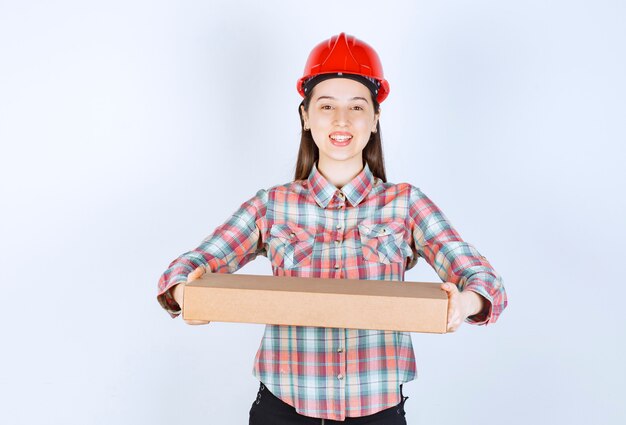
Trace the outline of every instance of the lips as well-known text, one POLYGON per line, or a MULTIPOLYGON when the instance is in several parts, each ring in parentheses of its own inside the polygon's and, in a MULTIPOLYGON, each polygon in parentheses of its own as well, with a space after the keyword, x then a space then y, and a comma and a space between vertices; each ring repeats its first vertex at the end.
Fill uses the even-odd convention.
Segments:
POLYGON ((349 145, 353 137, 351 133, 347 132, 343 132, 337 131, 329 134, 329 139, 331 143, 335 146, 342 147, 349 145))

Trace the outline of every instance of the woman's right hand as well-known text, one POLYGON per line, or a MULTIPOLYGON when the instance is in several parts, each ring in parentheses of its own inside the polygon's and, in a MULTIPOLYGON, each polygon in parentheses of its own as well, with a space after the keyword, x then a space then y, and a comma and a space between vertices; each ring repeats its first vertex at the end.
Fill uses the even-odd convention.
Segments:
MULTIPOLYGON (((175 286, 172 293, 172 296, 177 303, 183 308, 184 290, 185 284, 183 283, 175 286)), ((188 283, 198 279, 205 274, 205 267, 198 267, 188 275, 187 282, 188 283)), ((210 323, 209 321, 197 320, 185 320, 186 323, 190 325, 202 325, 210 323)))

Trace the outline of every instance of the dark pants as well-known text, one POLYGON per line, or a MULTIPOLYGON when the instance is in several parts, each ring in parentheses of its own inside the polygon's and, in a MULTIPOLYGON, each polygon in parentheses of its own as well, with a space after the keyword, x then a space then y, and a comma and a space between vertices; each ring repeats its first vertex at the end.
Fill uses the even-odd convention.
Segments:
POLYGON ((408 397, 402 396, 399 404, 393 407, 368 416, 358 417, 348 417, 344 422, 331 420, 324 420, 301 415, 296 412, 295 408, 284 402, 275 396, 261 383, 256 399, 253 403, 250 412, 249 425, 283 425, 314 424, 321 425, 342 424, 346 423, 350 424, 375 425, 406 425, 404 403, 408 397))

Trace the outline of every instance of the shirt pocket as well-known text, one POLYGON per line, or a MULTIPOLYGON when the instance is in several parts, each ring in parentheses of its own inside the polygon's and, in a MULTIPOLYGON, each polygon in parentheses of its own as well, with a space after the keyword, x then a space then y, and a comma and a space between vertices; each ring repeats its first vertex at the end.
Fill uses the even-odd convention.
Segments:
POLYGON ((362 248, 363 257, 367 261, 387 264, 405 262, 407 257, 411 257, 412 253, 409 244, 405 241, 404 237, 406 230, 403 221, 393 221, 381 223, 370 220, 364 220, 358 226, 362 248))
POLYGON ((270 230, 270 238, 269 245, 271 257, 270 260, 274 266, 289 269, 310 266, 314 246, 315 234, 305 229, 289 223, 283 224, 274 224, 270 230))

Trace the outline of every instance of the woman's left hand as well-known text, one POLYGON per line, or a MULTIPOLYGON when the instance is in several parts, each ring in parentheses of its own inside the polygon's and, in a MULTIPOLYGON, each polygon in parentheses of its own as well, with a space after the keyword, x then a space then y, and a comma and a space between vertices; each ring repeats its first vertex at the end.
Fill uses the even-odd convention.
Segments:
POLYGON ((483 297, 472 291, 460 292, 455 284, 447 282, 441 284, 441 289, 447 292, 449 302, 448 303, 448 315, 447 332, 455 332, 468 317, 477 314, 483 310, 483 297))

